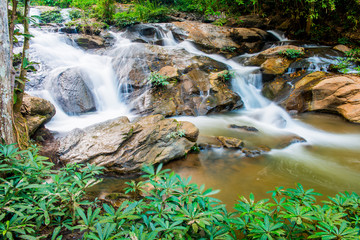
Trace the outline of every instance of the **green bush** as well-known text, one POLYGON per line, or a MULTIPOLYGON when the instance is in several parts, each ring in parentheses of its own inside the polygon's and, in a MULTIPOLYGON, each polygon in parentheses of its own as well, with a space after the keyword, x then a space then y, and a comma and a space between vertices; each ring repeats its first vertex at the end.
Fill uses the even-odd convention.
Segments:
POLYGON ((133 24, 139 23, 139 21, 136 15, 132 12, 119 12, 114 15, 114 22, 117 27, 124 28, 128 26, 135 25, 133 24))
POLYGON ((347 73, 352 69, 354 69, 359 75, 360 71, 360 49, 352 49, 352 50, 345 52, 346 57, 341 57, 337 58, 337 63, 329 66, 329 70, 332 71, 336 72, 347 73))
POLYGON ((286 58, 291 59, 295 59, 301 57, 305 56, 304 55, 304 52, 299 50, 293 49, 287 49, 283 51, 280 51, 279 53, 280 55, 286 58))
POLYGON ((102 169, 90 165, 70 164, 59 170, 50 169, 54 165, 46 161, 44 157, 38 156, 38 148, 32 147, 25 151, 18 151, 13 145, 7 146, 0 145, 0 232, 5 239, 62 239, 67 231, 75 232, 83 239, 190 239, 331 239, 359 239, 360 223, 360 197, 354 193, 340 193, 319 205, 316 200, 316 196, 321 195, 311 190, 306 190, 299 184, 293 189, 278 188, 271 192, 271 202, 267 198, 256 202, 253 193, 248 199, 241 196, 232 213, 228 212, 218 199, 211 197, 219 191, 208 190, 191 182, 191 178, 186 179, 168 170, 162 170, 161 164, 155 169, 152 165, 142 169, 145 173, 141 182, 130 181, 125 193, 137 194, 139 200, 126 200, 118 207, 96 201, 85 201, 85 190, 98 182, 95 177, 102 169))
POLYGON ((154 88, 155 87, 161 87, 165 86, 169 84, 168 77, 162 75, 156 72, 152 72, 148 78, 148 80, 154 88))
POLYGON ((69 16, 71 20, 74 20, 78 19, 82 17, 82 15, 81 11, 76 9, 73 9, 69 11, 69 16))
POLYGON ((55 10, 51 11, 46 11, 41 13, 40 16, 40 21, 43 23, 60 23, 64 21, 61 14, 59 10, 55 10))

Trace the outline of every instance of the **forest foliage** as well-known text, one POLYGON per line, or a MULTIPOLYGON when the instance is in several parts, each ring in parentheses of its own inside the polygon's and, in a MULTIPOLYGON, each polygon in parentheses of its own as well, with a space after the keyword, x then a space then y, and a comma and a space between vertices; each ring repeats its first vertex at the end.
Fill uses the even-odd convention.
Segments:
MULTIPOLYGON (((135 0, 131 1, 127 0, 120 1, 110 0, 103 0, 99 1, 91 0, 34 0, 32 4, 48 5, 62 7, 77 7, 86 11, 90 10, 100 19, 108 23, 115 23, 121 27, 140 22, 153 22, 166 21, 166 17, 169 12, 178 11, 198 13, 204 16, 224 15, 236 18, 242 15, 253 14, 263 17, 277 16, 290 22, 289 26, 293 35, 299 37, 303 36, 310 37, 314 40, 319 40, 322 38, 332 38, 347 39, 342 36, 335 36, 334 29, 340 28, 344 31, 356 31, 359 25, 360 3, 358 0, 135 0), (118 3, 130 3, 134 5, 130 10, 123 12, 116 12, 114 6, 118 3)), ((225 18, 222 24, 226 22, 225 18)))
POLYGON ((270 192, 272 198, 255 201, 254 195, 250 194, 249 198, 240 197, 230 213, 220 200, 213 197, 217 192, 191 182, 191 178, 183 178, 168 170, 163 170, 161 164, 156 168, 150 166, 143 168, 144 174, 142 180, 129 182, 125 193, 135 194, 132 200, 125 199, 118 205, 100 199, 90 200, 86 198, 86 190, 100 181, 96 176, 102 173, 102 169, 93 165, 69 164, 58 170, 53 169, 54 164, 38 154, 40 148, 33 146, 21 152, 12 145, 0 145, 0 235, 7 239, 64 239, 68 236, 77 236, 76 239, 94 239, 99 240, 122 239, 279 239, 359 239, 360 223, 360 197, 355 193, 340 193, 319 205, 316 199, 319 194, 310 189, 306 190, 299 184, 293 189, 278 188, 270 192))

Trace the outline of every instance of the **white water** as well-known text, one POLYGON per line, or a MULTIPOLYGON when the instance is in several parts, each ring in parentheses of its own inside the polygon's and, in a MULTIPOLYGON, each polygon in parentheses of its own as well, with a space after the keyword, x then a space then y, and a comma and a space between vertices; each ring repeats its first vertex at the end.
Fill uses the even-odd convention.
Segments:
POLYGON ((285 35, 284 33, 277 31, 271 30, 266 31, 271 34, 275 37, 281 42, 290 41, 285 35))
POLYGON ((31 33, 35 36, 31 43, 31 47, 32 57, 36 60, 41 62, 43 67, 39 71, 41 75, 43 69, 47 73, 44 82, 45 89, 39 90, 31 90, 30 93, 44 98, 49 100, 56 105, 56 109, 57 113, 47 127, 51 130, 59 132, 66 132, 76 128, 83 128, 102 121, 124 115, 130 116, 127 106, 119 100, 117 88, 116 77, 111 63, 112 59, 111 57, 88 53, 78 48, 68 44, 69 40, 63 34, 47 32, 36 29, 31 29, 31 33), (51 80, 62 71, 70 67, 77 67, 87 73, 90 81, 89 85, 95 98, 97 112, 85 114, 80 116, 70 116, 63 112, 61 108, 56 103, 49 92, 52 84, 51 80))

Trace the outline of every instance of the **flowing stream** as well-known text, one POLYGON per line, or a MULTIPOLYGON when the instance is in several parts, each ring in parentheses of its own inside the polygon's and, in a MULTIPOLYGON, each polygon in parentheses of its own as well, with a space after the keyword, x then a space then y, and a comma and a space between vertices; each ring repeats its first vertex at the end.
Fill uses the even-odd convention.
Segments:
MULTIPOLYGON (((232 204, 239 194, 248 195, 251 191, 259 197, 266 197, 265 192, 271 190, 276 186, 294 187, 298 182, 324 194, 333 194, 338 191, 360 191, 360 126, 346 122, 339 117, 321 114, 305 114, 299 117, 293 118, 283 109, 261 95, 262 77, 257 67, 245 67, 236 61, 214 54, 207 54, 197 49, 191 41, 176 42, 171 32, 165 25, 157 24, 159 35, 163 40, 163 49, 182 49, 192 54, 209 57, 228 66, 234 73, 232 85, 234 91, 240 95, 245 105, 243 109, 229 113, 195 117, 175 117, 176 119, 193 122, 200 130, 201 135, 230 136, 242 139, 249 145, 265 145, 273 148, 270 152, 251 158, 247 157, 240 151, 222 149, 204 150, 197 154, 190 154, 186 160, 181 160, 170 163, 166 166, 185 177, 192 176, 194 181, 212 188, 221 189, 219 197, 226 203, 232 204), (292 135, 302 136, 307 142, 293 144, 283 149, 275 147, 285 138, 292 135), (227 127, 232 124, 256 127, 260 132, 254 133, 238 131, 227 127)), ((116 117, 125 115, 131 118, 131 106, 124 103, 124 96, 131 93, 126 79, 131 70, 136 58, 143 58, 141 54, 144 50, 144 44, 132 42, 122 33, 110 33, 116 42, 111 49, 100 52, 82 50, 64 34, 45 29, 32 28, 31 33, 35 36, 31 43, 31 52, 32 60, 41 63, 38 73, 32 76, 28 88, 29 93, 50 100, 56 107, 57 112, 54 118, 45 126, 58 134, 65 133, 75 128, 81 128, 116 117), (77 67, 88 74, 90 89, 95 99, 97 111, 79 115, 67 115, 53 98, 51 92, 52 84, 51 79, 68 67, 77 67), (118 69, 114 69, 113 62, 115 56, 118 69)), ((305 70, 322 70, 335 61, 333 56, 315 55, 303 61, 305 70)), ((99 188, 104 192, 120 191, 119 186, 112 179, 103 183, 99 188)), ((281 41, 288 41, 282 36, 281 41)), ((295 71, 290 68, 289 72, 295 71)))

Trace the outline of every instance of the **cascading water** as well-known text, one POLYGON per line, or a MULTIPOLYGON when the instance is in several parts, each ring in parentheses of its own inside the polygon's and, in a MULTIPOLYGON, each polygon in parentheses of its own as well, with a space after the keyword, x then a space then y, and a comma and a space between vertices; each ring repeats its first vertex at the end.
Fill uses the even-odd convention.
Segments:
MULTIPOLYGON (((180 120, 192 121, 200 130, 202 135, 229 136, 242 138, 249 142, 271 146, 285 136, 298 135, 305 139, 307 143, 298 143, 284 149, 278 150, 274 149, 269 153, 251 161, 241 160, 243 156, 239 152, 220 150, 202 152, 198 157, 202 163, 202 170, 183 168, 176 165, 171 166, 180 173, 185 175, 190 174, 200 183, 206 181, 209 187, 222 188, 226 185, 231 186, 229 190, 224 190, 223 199, 235 199, 234 193, 253 191, 260 193, 279 185, 293 186, 293 182, 303 182, 311 187, 315 186, 325 191, 338 191, 344 189, 354 190, 360 188, 358 180, 360 169, 354 168, 354 161, 358 161, 358 157, 360 146, 360 132, 351 134, 330 133, 293 118, 283 109, 261 95, 262 80, 258 67, 246 67, 233 60, 214 54, 207 54, 197 49, 191 41, 176 42, 171 30, 171 25, 155 24, 150 28, 158 28, 154 39, 148 38, 151 43, 162 42, 161 48, 167 51, 184 51, 190 54, 209 57, 219 62, 226 64, 234 75, 232 84, 233 90, 239 94, 244 102, 245 108, 230 114, 219 114, 211 116, 187 117, 175 117, 180 120), (252 126, 260 131, 256 134, 251 134, 247 132, 237 132, 227 127, 232 124, 252 126), (341 154, 345 159, 342 163, 339 159, 341 154), (237 191, 232 190, 238 184, 237 191), (213 163, 206 163, 212 159, 213 163), (265 185, 267 181, 270 186, 265 185)), ((133 90, 128 82, 128 78, 134 64, 142 64, 146 59, 144 44, 133 42, 128 39, 129 33, 112 33, 116 40, 114 47, 100 55, 83 51, 67 39, 66 35, 31 29, 32 34, 36 37, 32 40, 31 48, 34 60, 42 63, 38 76, 34 81, 38 87, 30 89, 31 93, 48 99, 57 105, 57 114, 47 127, 54 131, 65 132, 77 127, 83 127, 112 118, 125 115, 130 116, 129 110, 132 106, 124 103, 128 94, 132 94, 133 90), (95 99, 97 111, 74 116, 69 116, 58 106, 51 95, 49 90, 52 86, 51 80, 60 72, 70 67, 77 67, 86 72, 89 77, 89 87, 95 99)), ((318 60, 315 55, 310 61, 319 66, 316 62, 318 60)), ((150 69, 144 69, 145 73, 150 74, 150 69)), ((206 98, 207 92, 203 92, 202 98, 206 98)))
POLYGON ((127 107, 119 99, 118 95, 116 79, 114 71, 112 67, 112 58, 95 54, 88 53, 78 48, 68 44, 69 39, 63 34, 47 32, 35 29, 31 29, 31 33, 35 36, 31 44, 32 58, 41 63, 42 68, 38 71, 37 75, 44 77, 42 85, 45 87, 41 90, 29 89, 31 94, 40 96, 53 102, 56 106, 57 113, 51 122, 47 126, 50 130, 61 132, 65 132, 78 127, 82 128, 108 119, 123 115, 129 115, 127 107), (87 73, 89 77, 88 81, 96 103, 97 112, 85 114, 78 116, 71 116, 66 114, 53 98, 49 92, 53 86, 52 80, 61 72, 69 68, 76 67, 87 73))

